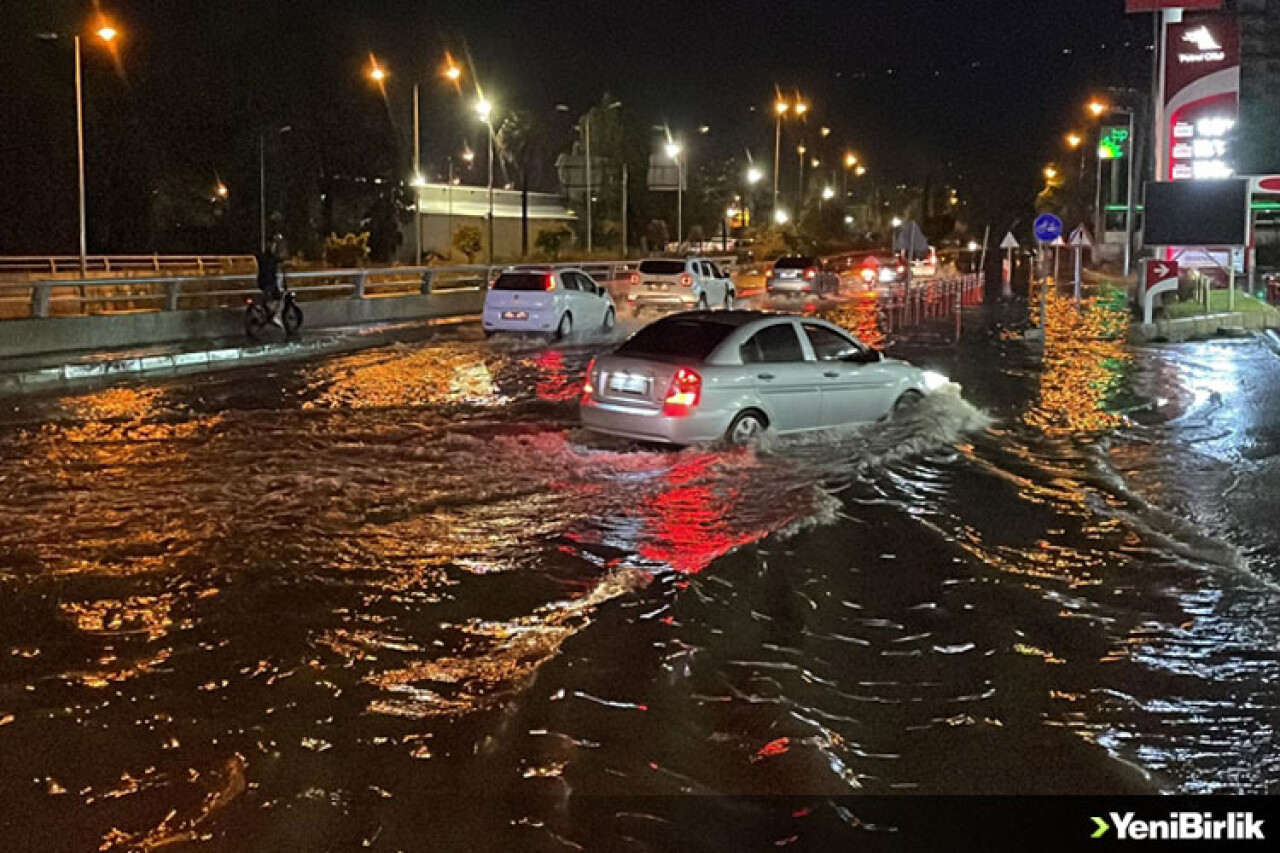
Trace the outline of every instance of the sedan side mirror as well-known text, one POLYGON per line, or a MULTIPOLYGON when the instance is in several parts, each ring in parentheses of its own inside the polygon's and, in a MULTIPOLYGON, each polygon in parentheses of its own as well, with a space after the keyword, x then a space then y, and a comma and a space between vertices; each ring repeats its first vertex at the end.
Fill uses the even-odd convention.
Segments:
POLYGON ((842 360, 848 362, 858 364, 868 364, 882 362, 884 357, 881 351, 872 348, 868 348, 864 350, 856 350, 843 357, 842 360))

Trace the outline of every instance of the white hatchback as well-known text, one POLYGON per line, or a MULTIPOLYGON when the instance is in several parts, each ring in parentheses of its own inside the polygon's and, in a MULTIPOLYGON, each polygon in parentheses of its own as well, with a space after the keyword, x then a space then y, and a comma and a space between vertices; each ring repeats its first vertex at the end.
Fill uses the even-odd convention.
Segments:
POLYGON ((519 267, 502 271, 486 294, 482 318, 482 323, 486 336, 502 331, 549 334, 562 340, 576 330, 611 330, 616 322, 616 312, 611 295, 582 270, 545 267, 519 267))

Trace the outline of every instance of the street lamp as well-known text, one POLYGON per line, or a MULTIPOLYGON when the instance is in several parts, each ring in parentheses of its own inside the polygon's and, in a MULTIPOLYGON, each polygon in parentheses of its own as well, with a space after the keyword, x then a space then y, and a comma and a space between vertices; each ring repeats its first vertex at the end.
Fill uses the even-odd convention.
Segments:
POLYGON ((486 126, 488 139, 488 177, 487 181, 488 201, 488 244, 487 259, 489 264, 493 264, 494 252, 494 134, 492 124, 493 105, 483 96, 474 104, 477 115, 486 126))
POLYGON ((1051 165, 1044 168, 1043 173, 1046 179, 1051 182, 1058 176, 1058 170, 1053 166, 1051 165))
POLYGON ((777 225, 785 225, 789 220, 789 216, 785 210, 781 208, 776 208, 773 213, 773 219, 777 225))
POLYGON ((801 211, 803 207, 804 197, 804 179, 805 157, 807 150, 805 145, 802 143, 797 146, 797 152, 799 165, 798 190, 797 202, 796 207, 797 211, 801 211))
POLYGON ((1068 147, 1074 150, 1080 147, 1083 142, 1083 137, 1076 133, 1073 132, 1068 134, 1065 138, 1068 147))
POLYGON ((746 180, 748 187, 748 197, 749 205, 746 206, 749 213, 744 222, 749 225, 752 217, 756 214, 757 201, 756 186, 764 177, 763 172, 758 168, 753 166, 748 168, 746 175, 746 180))
POLYGON ((855 176, 860 177, 864 176, 867 172, 867 168, 863 165, 859 165, 855 170, 855 176))
POLYGON ((899 217, 896 216, 892 218, 891 223, 892 227, 896 229, 901 227, 904 221, 899 217))
MULTIPOLYGON (((73 35, 74 55, 74 75, 76 107, 77 148, 78 170, 78 217, 80 274, 83 279, 87 274, 86 180, 85 173, 85 151, 83 111, 83 81, 81 39, 80 33, 73 35)), ((103 18, 95 32, 96 37, 104 43, 111 44, 119 35, 119 31, 103 18)))
POLYGON ((677 203, 677 244, 683 244, 683 223, 682 219, 683 199, 684 169, 683 162, 681 158, 682 148, 678 141, 670 140, 663 146, 667 157, 676 163, 678 170, 677 203))
POLYGON ((789 102, 780 100, 775 103, 775 152, 773 176, 773 206, 777 208, 779 193, 780 153, 781 127, 783 118, 790 108, 789 102))

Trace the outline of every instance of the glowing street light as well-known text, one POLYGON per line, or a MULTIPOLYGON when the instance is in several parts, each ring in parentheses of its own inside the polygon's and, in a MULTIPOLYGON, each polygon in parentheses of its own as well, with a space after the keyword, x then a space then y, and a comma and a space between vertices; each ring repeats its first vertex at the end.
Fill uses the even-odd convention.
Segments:
POLYGON ((217 198, 225 200, 229 195, 229 190, 227 186, 221 182, 218 182, 215 187, 215 194, 217 198))
POLYGON ((786 114, 790 108, 790 103, 780 100, 775 102, 774 106, 775 108, 775 113, 779 116, 786 114))
POLYGON ((468 147, 464 149, 461 155, 462 158, 466 163, 471 164, 475 158, 475 152, 468 147))
POLYGON ((1087 104, 1087 109, 1095 118, 1100 117, 1107 112, 1109 108, 1108 105, 1101 101, 1094 99, 1087 104))
MULTIPOLYGON (((82 58, 80 34, 76 33, 73 38, 74 48, 74 71, 76 106, 77 149, 78 157, 78 208, 80 271, 82 278, 87 274, 86 178, 85 171, 82 58)), ((101 18, 95 34, 103 43, 110 44, 121 34, 106 18, 101 18)))
POLYGON ((486 99, 482 97, 475 103, 475 110, 480 120, 486 123, 490 123, 492 112, 492 104, 486 99))
POLYGON ((381 85, 384 83, 388 75, 387 71, 380 65, 376 59, 371 56, 371 63, 368 72, 368 77, 375 83, 381 85))
POLYGON ((830 135, 831 131, 830 127, 824 126, 820 128, 820 132, 821 136, 825 138, 830 135))
POLYGON ((821 165, 821 161, 816 157, 811 159, 810 163, 811 167, 816 169, 821 165))
POLYGON ((664 151, 667 157, 676 163, 678 170, 677 197, 677 243, 681 245, 684 241, 683 230, 683 196, 684 174, 684 164, 681 157, 682 147, 678 141, 669 138, 664 147, 664 151))
POLYGON ((1051 165, 1045 167, 1043 171, 1045 178, 1050 181, 1056 179, 1059 173, 1056 167, 1051 165))
POLYGON ((746 177, 748 184, 753 186, 763 179, 763 173, 758 167, 750 167, 747 171, 746 177))
POLYGON ((1076 149, 1080 147, 1084 141, 1082 136, 1073 132, 1068 134, 1065 138, 1067 145, 1072 149, 1076 149))
POLYGON ((443 75, 449 80, 455 82, 459 81, 462 74, 461 68, 456 65, 451 64, 446 67, 443 75))
POLYGON ((851 169, 857 166, 858 162, 857 156, 851 152, 847 152, 844 157, 844 164, 847 169, 851 169))
POLYGON ((789 220, 789 215, 784 209, 778 208, 774 211, 773 217, 776 224, 781 225, 785 225, 789 220))
POLYGON ((857 177, 861 177, 865 175, 867 171, 866 167, 860 164, 855 170, 855 174, 857 177))
POLYGON ((808 110, 808 104, 801 100, 795 104, 795 111, 797 116, 803 116, 808 110))
POLYGON ((825 186, 822 191, 822 196, 823 200, 831 200, 836 194, 834 189, 830 186, 825 186))
POLYGON ((664 150, 668 158, 677 162, 682 150, 681 146, 678 142, 670 141, 664 145, 664 150))
POLYGON ((896 229, 901 227, 904 221, 899 217, 896 216, 892 218, 891 223, 892 227, 896 229))
POLYGON ((108 23, 104 23, 95 33, 103 41, 109 43, 113 41, 120 33, 108 23))

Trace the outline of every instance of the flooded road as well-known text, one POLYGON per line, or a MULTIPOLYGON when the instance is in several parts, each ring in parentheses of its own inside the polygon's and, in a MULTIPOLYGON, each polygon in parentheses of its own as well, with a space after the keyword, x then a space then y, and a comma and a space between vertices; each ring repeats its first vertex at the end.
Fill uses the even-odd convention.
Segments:
MULTIPOLYGON (((255 850, 580 849, 589 839, 614 839, 620 849, 760 849, 803 836, 822 808, 765 821, 770 806, 742 807, 731 833, 693 842, 673 829, 660 794, 725 794, 1278 792, 1280 500, 1275 494, 1280 436, 1280 360, 1257 339, 1132 350, 1114 339, 1123 320, 1099 308, 1083 318, 1058 310, 1045 356, 1004 330, 1015 309, 974 310, 959 347, 883 336, 892 353, 948 374, 962 387, 934 396, 911 421, 765 443, 753 450, 666 450, 597 438, 577 429, 575 400, 587 362, 608 340, 548 346, 456 330, 437 339, 300 363, 7 403, 0 440, 0 828, 17 850, 255 850), (593 798, 630 807, 590 809, 593 798)), ((877 318, 856 300, 823 312, 870 340, 877 318)), ((837 814, 853 837, 866 828, 837 814)))

